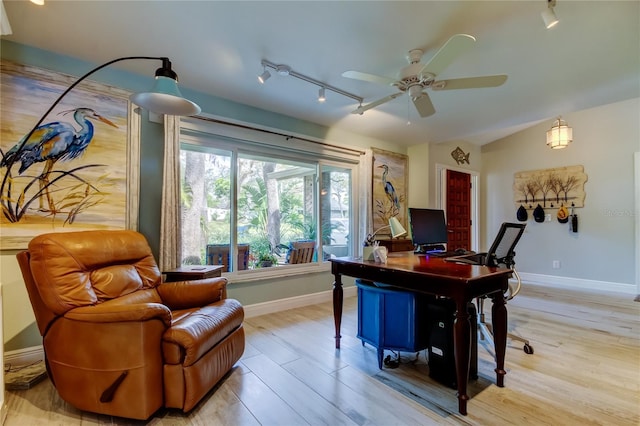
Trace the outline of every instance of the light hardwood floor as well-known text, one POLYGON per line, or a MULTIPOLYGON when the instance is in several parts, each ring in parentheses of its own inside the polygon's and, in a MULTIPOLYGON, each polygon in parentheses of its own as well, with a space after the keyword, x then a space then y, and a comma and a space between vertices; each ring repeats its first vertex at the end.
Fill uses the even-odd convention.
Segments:
MULTIPOLYGON (((375 350, 357 339, 356 297, 345 298, 341 351, 334 350, 332 304, 325 303, 252 318, 246 320, 247 348, 242 358, 222 383, 189 414, 162 409, 147 422, 152 425, 428 425, 435 424, 478 425, 640 425, 640 304, 631 297, 562 291, 531 285, 508 304, 509 330, 528 338, 536 352, 532 355, 525 354, 520 343, 510 342, 507 348, 505 388, 496 388, 493 355, 483 344, 479 345, 479 379, 470 383, 468 416, 458 415, 455 391, 430 380, 424 350, 419 355, 402 353, 400 368, 378 370, 375 350)), ((5 426, 42 425, 145 424, 124 419, 79 412, 61 400, 46 379, 27 391, 6 391, 7 415, 5 426)))

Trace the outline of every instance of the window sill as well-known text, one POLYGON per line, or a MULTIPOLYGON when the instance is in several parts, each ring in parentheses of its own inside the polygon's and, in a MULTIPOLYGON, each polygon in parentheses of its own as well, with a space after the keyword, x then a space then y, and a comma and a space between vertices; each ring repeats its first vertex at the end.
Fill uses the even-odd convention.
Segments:
POLYGON ((235 272, 223 273, 223 276, 227 278, 230 284, 257 281, 283 277, 289 277, 297 275, 303 275, 311 273, 321 273, 328 272, 332 269, 329 261, 320 263, 314 262, 309 264, 287 265, 283 265, 235 272))

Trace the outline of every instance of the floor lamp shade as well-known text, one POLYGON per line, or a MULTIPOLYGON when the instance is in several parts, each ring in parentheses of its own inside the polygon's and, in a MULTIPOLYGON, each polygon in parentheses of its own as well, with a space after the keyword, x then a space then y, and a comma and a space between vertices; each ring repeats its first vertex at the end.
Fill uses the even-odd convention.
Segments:
POLYGON ((201 112, 201 108, 193 102, 183 97, 177 86, 177 82, 172 78, 164 76, 157 76, 151 92, 144 92, 131 95, 130 99, 133 103, 153 112, 171 115, 188 116, 197 114, 201 112))

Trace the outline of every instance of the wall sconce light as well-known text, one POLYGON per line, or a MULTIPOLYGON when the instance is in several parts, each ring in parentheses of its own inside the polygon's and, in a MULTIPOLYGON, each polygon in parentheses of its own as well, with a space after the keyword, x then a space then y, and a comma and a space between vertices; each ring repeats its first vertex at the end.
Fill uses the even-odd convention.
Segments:
POLYGON ((559 20, 555 14, 554 9, 553 9, 556 5, 556 0, 548 0, 548 7, 541 14, 542 18, 547 29, 554 27, 559 21, 559 20))
POLYGON ((559 149, 566 148, 570 142, 571 143, 573 139, 572 134, 572 129, 565 121, 558 117, 554 123, 551 129, 546 132, 547 146, 553 149, 559 149))
POLYGON ((289 66, 281 64, 275 64, 267 60, 262 60, 261 63, 264 68, 264 72, 258 77, 258 81, 263 84, 270 75, 268 69, 274 70, 278 75, 289 76, 308 82, 319 87, 319 92, 318 101, 323 103, 326 99, 326 91, 328 90, 333 92, 355 100, 361 105, 363 101, 363 98, 335 87, 292 70, 289 66))
POLYGON ((322 86, 319 90, 318 98, 318 102, 320 102, 322 103, 326 101, 325 90, 324 86, 323 88, 322 86))

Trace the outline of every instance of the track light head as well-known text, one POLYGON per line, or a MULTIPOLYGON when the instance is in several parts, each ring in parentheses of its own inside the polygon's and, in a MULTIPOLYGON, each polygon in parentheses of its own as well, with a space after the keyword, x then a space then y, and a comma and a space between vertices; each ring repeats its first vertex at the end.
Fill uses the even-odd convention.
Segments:
POLYGON ((269 71, 265 69, 262 74, 257 77, 259 82, 259 83, 263 84, 269 79, 271 75, 269 71))
POLYGON ((318 102, 322 102, 321 103, 326 101, 325 90, 324 86, 323 88, 322 86, 319 90, 318 98, 318 102))
POLYGON ((559 21, 559 20, 555 14, 553 7, 554 8, 556 4, 556 0, 548 0, 548 7, 541 14, 542 18, 547 29, 554 27, 559 21))

